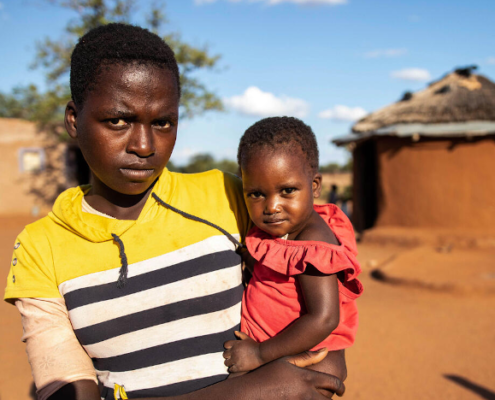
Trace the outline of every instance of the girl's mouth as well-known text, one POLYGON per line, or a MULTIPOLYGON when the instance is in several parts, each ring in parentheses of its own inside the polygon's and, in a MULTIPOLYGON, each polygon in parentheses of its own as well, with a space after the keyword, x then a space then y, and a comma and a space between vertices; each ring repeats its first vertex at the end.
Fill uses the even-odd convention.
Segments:
POLYGON ((133 179, 146 179, 152 176, 154 172, 154 169, 137 169, 125 168, 121 168, 120 170, 125 177, 133 179))

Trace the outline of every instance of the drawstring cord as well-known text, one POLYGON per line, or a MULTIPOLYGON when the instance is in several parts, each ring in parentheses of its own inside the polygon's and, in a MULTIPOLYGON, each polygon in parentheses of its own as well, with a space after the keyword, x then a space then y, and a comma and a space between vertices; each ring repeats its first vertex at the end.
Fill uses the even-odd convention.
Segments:
POLYGON ((121 261, 121 268, 119 273, 119 277, 117 283, 117 287, 120 289, 124 288, 127 282, 128 266, 128 262, 127 257, 125 251, 124 245, 122 241, 119 236, 113 233, 112 234, 113 240, 118 244, 119 248, 120 255, 121 261))
POLYGON ((241 249, 245 247, 244 245, 237 240, 228 232, 219 226, 213 223, 199 217, 189 214, 174 207, 168 204, 161 199, 154 193, 152 193, 152 197, 158 202, 165 207, 181 215, 186 218, 199 222, 203 223, 212 227, 218 230, 224 234, 234 245, 241 249))
MULTIPOLYGON (((176 213, 188 219, 208 225, 216 229, 222 233, 237 247, 236 251, 238 254, 246 247, 236 239, 228 232, 219 226, 202 218, 187 213, 178 209, 163 201, 156 193, 152 193, 152 196, 158 203, 176 213)), ((112 233, 113 241, 118 243, 121 261, 121 268, 119 272, 119 277, 117 282, 117 286, 120 290, 125 287, 127 282, 128 268, 128 262, 123 242, 117 234, 112 233)))

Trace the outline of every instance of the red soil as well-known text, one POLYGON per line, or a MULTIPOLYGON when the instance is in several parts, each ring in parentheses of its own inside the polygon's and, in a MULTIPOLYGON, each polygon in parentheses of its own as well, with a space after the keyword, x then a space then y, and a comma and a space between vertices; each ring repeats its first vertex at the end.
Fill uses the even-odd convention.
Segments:
MULTIPOLYGON (((434 259, 437 263, 441 255, 436 256, 426 247, 426 257, 421 258, 421 251, 416 249, 414 253, 406 253, 409 249, 400 246, 376 244, 360 244, 360 260, 364 269, 362 280, 365 286, 365 293, 358 301, 360 312, 360 326, 356 343, 347 353, 349 376, 346 382, 347 390, 344 398, 353 400, 466 399, 495 398, 495 295, 485 291, 477 292, 469 291, 449 292, 415 286, 394 285, 374 280, 368 275, 372 269, 380 268, 384 261, 389 261, 389 267, 384 266, 384 272, 407 278, 416 267, 418 280, 436 267, 427 260, 434 259), (390 260, 402 260, 391 268, 390 260)), ((20 317, 13 306, 4 303, 0 304, 0 400, 28 400, 32 379, 23 344, 20 340, 22 333, 20 317)), ((6 277, 16 236, 30 219, 0 219, 0 275, 6 277)), ((471 267, 470 260, 482 265, 483 274, 495 273, 495 267, 481 260, 493 260, 495 250, 486 249, 480 250, 473 249, 451 254, 457 267, 451 271, 462 270, 459 266, 465 260, 466 269, 471 267)), ((449 265, 448 258, 438 263, 444 271, 449 265)), ((428 273, 431 279, 441 279, 434 273, 428 273)), ((463 271, 459 276, 461 283, 467 275, 463 271)))

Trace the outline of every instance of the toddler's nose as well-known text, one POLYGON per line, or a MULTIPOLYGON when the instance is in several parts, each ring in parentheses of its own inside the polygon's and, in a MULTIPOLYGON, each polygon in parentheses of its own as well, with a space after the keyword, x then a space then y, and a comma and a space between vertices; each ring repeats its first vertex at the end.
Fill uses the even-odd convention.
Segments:
POLYGON ((270 198, 266 201, 264 213, 267 215, 275 214, 279 212, 280 212, 280 204, 277 199, 270 199, 270 198))

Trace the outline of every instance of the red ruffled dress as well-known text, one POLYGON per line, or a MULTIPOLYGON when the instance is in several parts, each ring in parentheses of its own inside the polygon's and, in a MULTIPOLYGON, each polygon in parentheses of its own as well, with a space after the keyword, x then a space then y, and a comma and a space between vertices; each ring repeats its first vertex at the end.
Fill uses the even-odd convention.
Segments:
POLYGON ((275 336, 306 312, 302 295, 296 276, 304 272, 308 263, 324 274, 334 274, 342 271, 339 282, 340 320, 338 327, 321 343, 312 349, 319 349, 326 346, 330 350, 337 350, 349 347, 353 344, 358 324, 358 314, 355 300, 363 291, 362 283, 357 279, 361 269, 356 259, 357 251, 353 228, 349 220, 339 208, 332 204, 316 205, 313 207, 327 223, 339 241, 340 245, 335 245, 314 241, 297 241, 275 238, 254 226, 246 238, 246 244, 249 251, 256 260, 253 276, 243 295, 242 308, 241 330, 260 343, 275 336))

